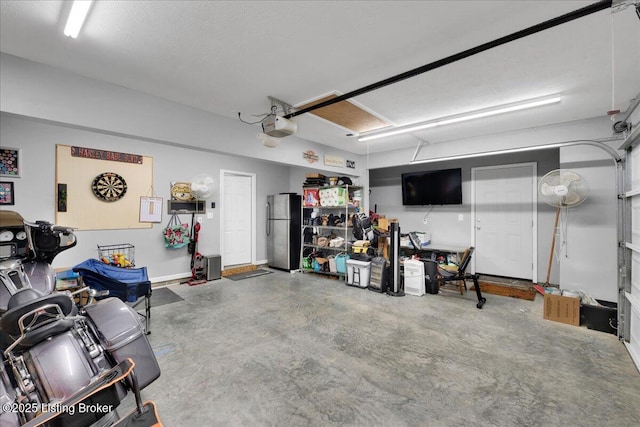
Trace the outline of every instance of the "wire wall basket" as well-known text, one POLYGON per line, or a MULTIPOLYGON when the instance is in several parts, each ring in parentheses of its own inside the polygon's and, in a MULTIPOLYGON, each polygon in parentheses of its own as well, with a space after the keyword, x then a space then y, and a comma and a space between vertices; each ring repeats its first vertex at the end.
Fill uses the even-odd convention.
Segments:
POLYGON ((128 243, 123 244, 103 245, 97 245, 98 253, 98 258, 103 262, 107 264, 123 268, 131 267, 135 267, 135 246, 128 243))

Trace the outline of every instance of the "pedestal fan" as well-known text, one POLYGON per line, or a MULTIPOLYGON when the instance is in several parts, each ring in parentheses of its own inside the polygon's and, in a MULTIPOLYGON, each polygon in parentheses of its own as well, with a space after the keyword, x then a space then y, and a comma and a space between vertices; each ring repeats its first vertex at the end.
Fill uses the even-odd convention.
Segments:
POLYGON ((558 169, 550 172, 543 176, 538 186, 538 191, 542 200, 551 206, 556 207, 556 211, 551 248, 545 286, 549 284, 551 270, 556 241, 556 232, 561 211, 578 206, 587 198, 589 190, 588 186, 584 178, 574 171, 568 170, 558 169))

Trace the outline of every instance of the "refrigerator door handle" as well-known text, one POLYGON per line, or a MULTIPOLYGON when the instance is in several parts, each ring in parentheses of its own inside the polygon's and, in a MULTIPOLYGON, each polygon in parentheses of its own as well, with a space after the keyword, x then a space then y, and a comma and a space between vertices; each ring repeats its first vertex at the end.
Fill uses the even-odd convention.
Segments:
POLYGON ((271 227, 270 216, 271 208, 270 203, 267 202, 266 207, 266 235, 269 236, 271 235, 271 227))

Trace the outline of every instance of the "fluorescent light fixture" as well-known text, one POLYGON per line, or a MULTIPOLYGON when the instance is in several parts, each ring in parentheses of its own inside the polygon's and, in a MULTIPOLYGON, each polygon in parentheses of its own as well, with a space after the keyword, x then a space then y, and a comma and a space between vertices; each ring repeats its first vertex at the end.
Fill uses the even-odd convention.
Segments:
POLYGON ((75 0, 72 5, 66 25, 64 31, 65 36, 77 38, 87 16, 89 10, 93 1, 94 0, 75 0))
MULTIPOLYGON (((617 164, 622 159, 616 151, 605 143, 617 141, 623 138, 620 136, 614 136, 614 137, 595 140, 578 140, 544 144, 540 145, 496 150, 456 155, 433 158, 416 160, 415 157, 408 164, 420 164, 435 163, 456 160, 484 157, 495 155, 520 153, 525 152, 560 148, 579 145, 587 145, 599 148, 607 152, 617 164)), ((416 155, 419 153, 416 150, 416 155)))
POLYGON ((364 142, 400 134, 408 133, 420 130, 477 119, 515 111, 547 105, 560 102, 561 97, 557 96, 558 97, 541 98, 514 103, 510 104, 506 104, 481 110, 478 110, 462 114, 409 125, 391 130, 360 137, 357 141, 364 142))

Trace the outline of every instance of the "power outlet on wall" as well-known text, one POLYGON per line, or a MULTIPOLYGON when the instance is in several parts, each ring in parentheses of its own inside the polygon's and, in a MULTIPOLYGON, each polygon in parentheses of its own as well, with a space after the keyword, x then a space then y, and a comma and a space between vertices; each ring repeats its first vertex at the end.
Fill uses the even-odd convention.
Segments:
POLYGON ((426 218, 423 219, 423 224, 426 225, 428 224, 428 219, 426 218))

